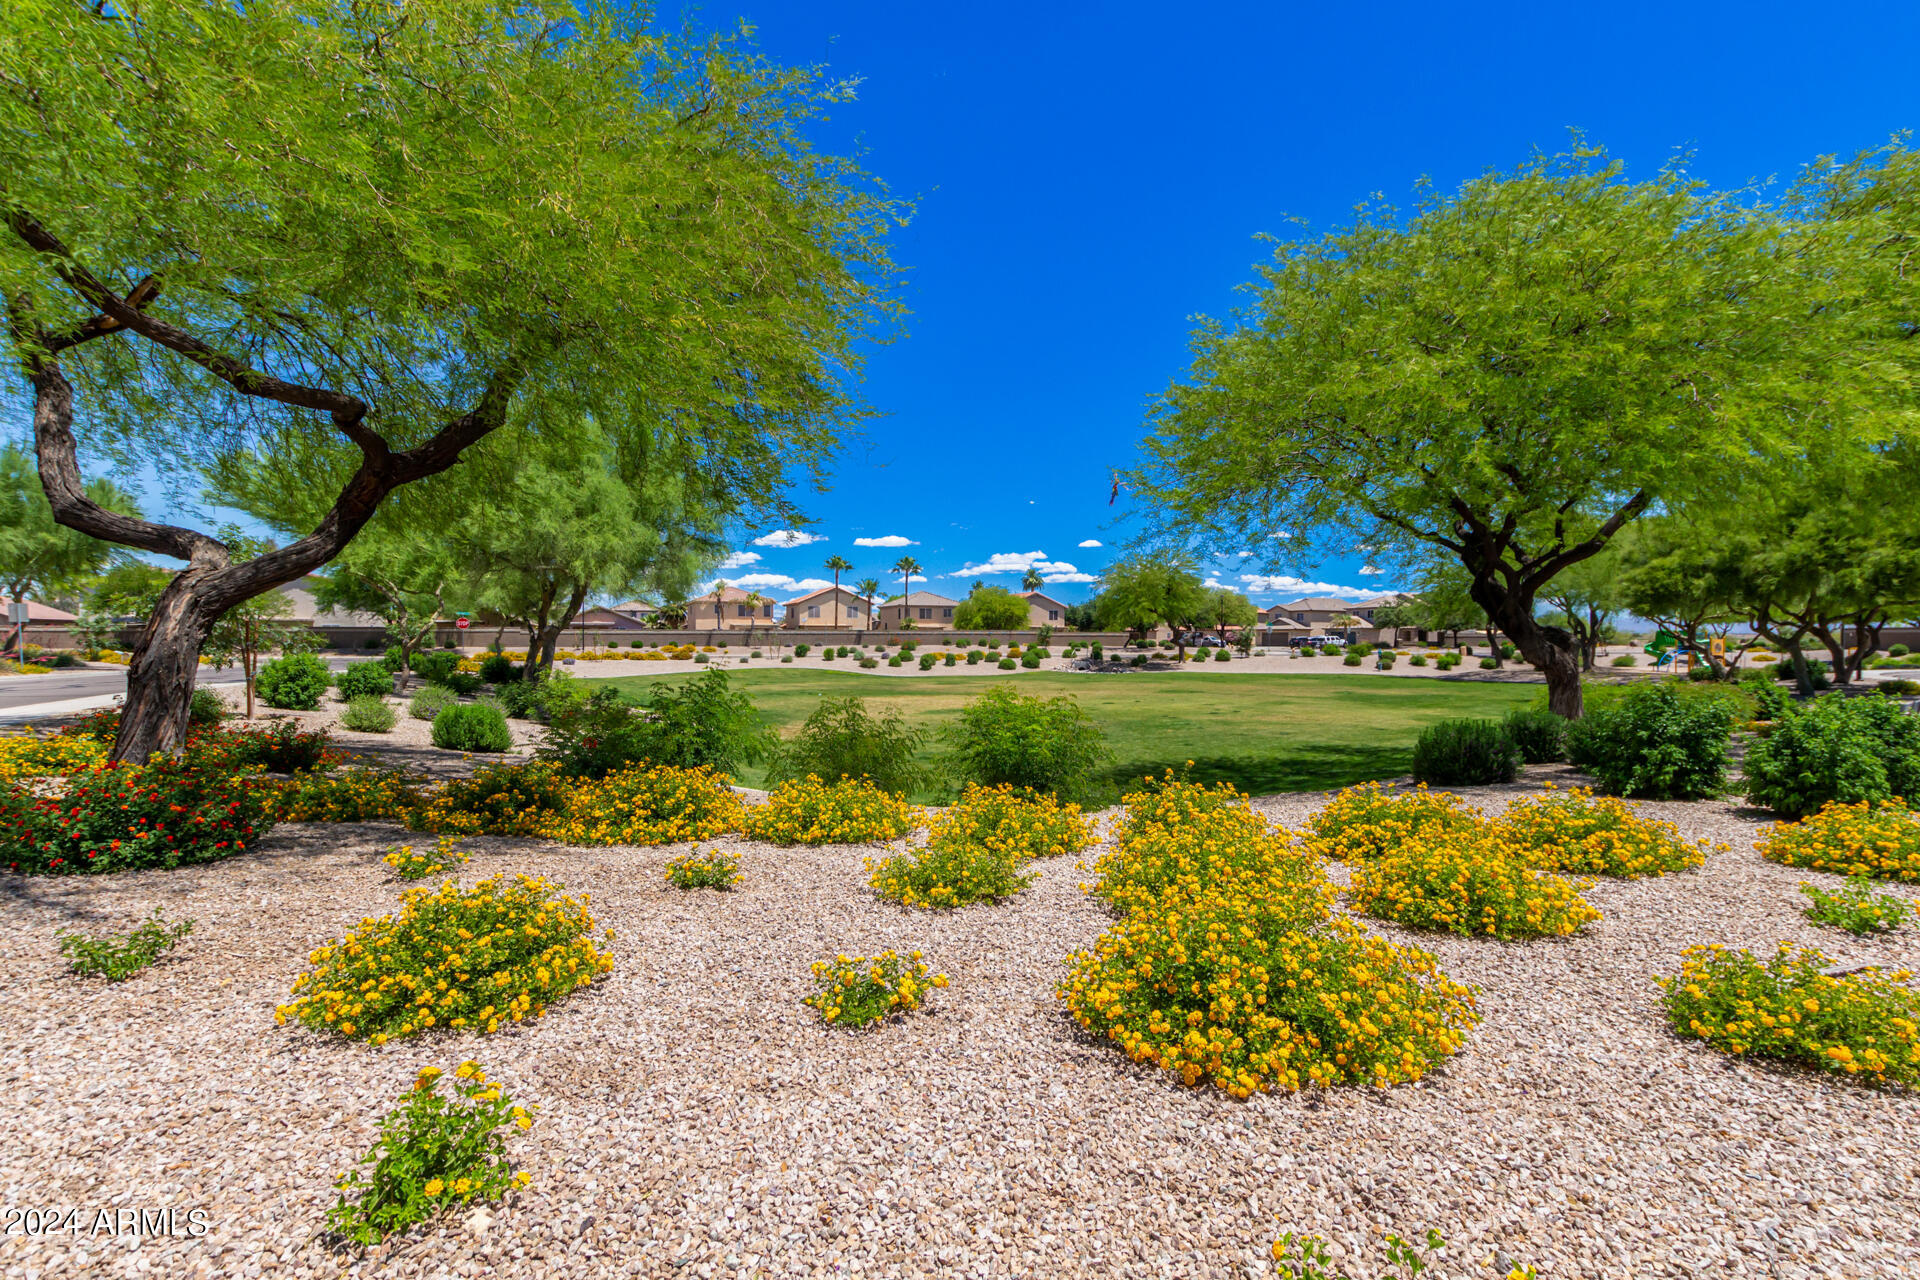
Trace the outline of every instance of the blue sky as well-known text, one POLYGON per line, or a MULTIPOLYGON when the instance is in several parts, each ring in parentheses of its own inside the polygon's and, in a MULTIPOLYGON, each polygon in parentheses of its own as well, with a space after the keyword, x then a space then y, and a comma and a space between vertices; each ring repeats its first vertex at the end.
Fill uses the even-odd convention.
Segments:
MULTIPOLYGON (((1148 400, 1182 370, 1191 316, 1227 313, 1261 253, 1254 234, 1287 231, 1289 215, 1325 230, 1375 191, 1402 202, 1423 175, 1447 189, 1489 167, 1510 167, 1534 149, 1559 150, 1576 127, 1646 174, 1686 147, 1697 175, 1723 187, 1790 173, 1818 155, 1867 148, 1920 121, 1920 5, 1629 5, 915 4, 793 0, 734 0, 693 11, 706 26, 750 20, 769 55, 861 78, 858 102, 841 109, 819 140, 835 148, 863 145, 867 165, 919 208, 895 246, 906 267, 907 337, 870 355, 866 395, 885 415, 839 461, 830 493, 801 497, 819 542, 744 546, 724 576, 776 595, 821 576, 820 561, 838 552, 875 577, 908 552, 930 570, 929 589, 959 596, 974 578, 1014 585, 1026 561, 1038 560, 1062 598, 1080 599, 1131 532, 1125 494, 1109 509, 1110 471, 1131 462, 1148 400)), ((1324 590, 1373 590, 1394 584, 1355 559, 1306 564, 1220 561, 1218 578, 1267 602, 1324 590)))

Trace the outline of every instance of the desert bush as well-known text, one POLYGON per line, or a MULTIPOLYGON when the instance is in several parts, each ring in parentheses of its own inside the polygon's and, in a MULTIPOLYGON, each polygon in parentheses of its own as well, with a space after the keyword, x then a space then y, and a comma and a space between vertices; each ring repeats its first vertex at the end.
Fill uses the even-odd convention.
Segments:
POLYGON ((1024 871, 1022 861, 1006 850, 955 842, 917 847, 881 860, 864 860, 872 888, 882 897, 916 908, 947 909, 982 902, 997 902, 1020 892, 1035 879, 1035 874, 1024 871))
POLYGON ((794 656, 804 658, 811 650, 811 645, 805 642, 796 643, 793 650, 794 656))
POLYGON ((1365 914, 1411 927, 1508 940, 1572 934, 1601 916, 1580 895, 1590 882, 1570 880, 1534 867, 1522 851, 1506 844, 1490 831, 1485 829, 1400 844, 1372 860, 1354 863, 1348 897, 1365 914))
POLYGON ((447 675, 438 687, 445 687, 461 697, 478 695, 486 686, 481 677, 476 674, 460 671, 456 671, 447 675))
POLYGON ((510 750, 513 744, 510 730, 502 713, 495 708, 474 704, 459 704, 444 708, 432 719, 431 740, 436 747, 453 751, 496 753, 510 750))
POLYGON ((650 758, 656 749, 659 722, 629 702, 614 688, 598 688, 584 702, 556 711, 536 755, 553 762, 560 772, 571 777, 599 778, 650 758))
POLYGON ((1877 891, 1869 878, 1862 874, 1847 877, 1841 889, 1831 891, 1810 883, 1801 883, 1798 890, 1811 901, 1802 913, 1814 923, 1840 928, 1859 936, 1892 931, 1917 913, 1914 904, 1904 897, 1877 891))
POLYGON ((943 665, 950 667, 956 666, 957 661, 957 654, 953 652, 945 652, 943 659, 943 665))
POLYGON ((768 774, 770 782, 816 775, 821 778, 863 778, 886 791, 901 795, 931 783, 933 773, 917 760, 925 739, 924 732, 909 725, 897 710, 872 714, 861 697, 824 698, 791 740, 783 744, 768 774))
POLYGON ((655 682, 643 707, 648 725, 648 757, 653 763, 683 769, 710 769, 731 775, 744 765, 758 764, 778 750, 778 737, 763 726, 751 696, 744 691, 733 692, 726 672, 715 668, 695 678, 672 684, 655 682))
POLYGON ((1409 661, 1409 666, 1420 667, 1424 667, 1428 664, 1428 660, 1424 654, 1415 654, 1410 656, 1409 661))
POLYGON ((320 773, 303 773, 282 784, 273 794, 272 810, 278 822, 357 822, 383 820, 400 820, 421 801, 419 780, 399 771, 366 768, 349 768, 320 773))
POLYGON ((1619 654, 1610 659, 1610 665, 1617 668, 1634 667, 1637 661, 1633 654, 1619 654))
POLYGON ((920 811, 867 780, 843 777, 830 784, 811 774, 803 778, 782 782, 771 791, 767 803, 745 809, 742 829, 746 837, 782 845, 807 845, 873 843, 902 838, 920 822, 920 811))
POLYGON ((676 887, 685 890, 707 888, 731 890, 741 879, 737 858, 716 848, 704 852, 694 851, 668 861, 665 868, 665 879, 676 887))
POLYGON ((499 684, 520 679, 521 672, 512 661, 503 654, 497 653, 488 655, 481 661, 479 674, 484 683, 499 684))
POLYGON ((1342 790, 1308 820, 1307 847, 1318 856, 1350 863, 1376 858, 1404 844, 1425 843, 1444 836, 1471 832, 1482 824, 1479 812, 1451 793, 1429 791, 1423 784, 1408 792, 1394 792, 1373 781, 1342 790))
POLYGON ((918 662, 919 669, 923 671, 931 670, 935 666, 938 661, 936 655, 930 653, 920 655, 918 662))
POLYGON ((947 987, 946 975, 932 973, 917 950, 904 958, 890 950, 872 957, 840 955, 833 960, 816 962, 811 966, 817 990, 802 1002, 818 1012, 823 1022, 837 1026, 860 1027, 921 1008, 932 990, 947 987))
POLYGON ((1417 781, 1435 785, 1482 785, 1511 782, 1518 776, 1522 761, 1521 751, 1499 721, 1457 719, 1438 721, 1422 730, 1414 746, 1412 772, 1417 781))
POLYGON ((190 919, 169 923, 157 907, 147 919, 125 934, 110 933, 97 937, 65 928, 56 929, 55 934, 61 952, 68 960, 70 970, 77 975, 103 977, 112 982, 122 981, 145 969, 192 932, 194 922, 190 919))
MULTIPOLYGON (((444 684, 458 671, 460 658, 457 653, 446 650, 421 650, 414 653, 411 658, 410 669, 414 676, 429 683, 444 684)), ((397 651, 389 650, 390 654, 397 658, 397 651)))
POLYGON ((465 890, 451 879, 438 889, 405 890, 398 914, 366 919, 338 942, 319 947, 309 958, 312 968, 295 979, 292 1002, 276 1009, 276 1023, 295 1020, 311 1028, 377 1044, 437 1027, 491 1034, 507 1023, 540 1017, 549 1005, 612 970, 613 957, 593 944, 594 922, 584 900, 561 895, 560 886, 522 874, 509 883, 502 876, 484 880, 465 890))
POLYGON ((962 780, 990 786, 1006 784, 1075 799, 1087 798, 1097 785, 1099 771, 1110 758, 1102 733, 1071 696, 1048 699, 1023 696, 1010 686, 998 684, 962 708, 957 721, 944 734, 952 749, 953 772, 962 780))
POLYGON ((1063 803, 1055 796, 1030 792, 1006 786, 988 787, 969 785, 956 802, 931 817, 928 842, 935 845, 968 845, 1006 853, 1018 862, 1076 852, 1094 843, 1094 826, 1075 804, 1063 803))
POLYGON ((325 1217, 329 1229, 359 1244, 373 1244, 458 1206, 497 1201, 509 1190, 529 1186, 532 1175, 512 1169, 500 1133, 510 1125, 525 1130, 534 1123, 529 1109, 518 1106, 470 1060, 456 1069, 452 1098, 439 1093, 440 1068, 424 1068, 399 1104, 381 1120, 379 1138, 358 1163, 370 1172, 355 1170, 337 1181, 341 1194, 325 1217))
POLYGON ((354 697, 368 695, 383 697, 393 692, 394 683, 392 674, 383 662, 369 661, 350 665, 337 674, 336 683, 343 701, 351 701, 354 697))
POLYGON ((209 689, 195 689, 191 696, 189 707, 189 724, 201 726, 219 725, 230 714, 227 704, 220 695, 209 689))
POLYGON ((88 874, 180 866, 223 859, 246 850, 271 828, 273 781, 191 760, 156 755, 149 765, 109 764, 74 778, 61 796, 39 795, 16 786, 8 788, 0 820, 4 825, 3 856, 10 870, 23 873, 88 874))
POLYGON ((444 709, 458 704, 458 698, 451 689, 443 686, 424 686, 409 699, 409 715, 415 719, 431 721, 444 709))
POLYGON ((1479 669, 1488 670, 1492 670, 1499 669, 1501 662, 1491 655, 1480 658, 1478 663, 1479 669))
POLYGON ((1763 961, 1747 951, 1714 946, 1689 947, 1678 974, 1658 979, 1670 1027, 1679 1035, 1698 1039, 1724 1053, 1780 1059, 1824 1071, 1910 1087, 1920 1083, 1920 993, 1906 985, 1910 973, 1876 968, 1840 975, 1827 974, 1834 961, 1819 951, 1782 942, 1772 957, 1763 961))
POLYGON ((1909 716, 1887 700, 1833 695, 1819 698, 1777 720, 1771 733, 1751 746, 1744 765, 1748 799, 1791 820, 1816 811, 1829 803, 1887 799, 1894 796, 1920 797, 1920 717, 1909 716))
POLYGON ((451 779, 429 793, 405 815, 408 827, 417 830, 457 835, 492 834, 525 836, 539 833, 571 800, 567 782, 549 761, 483 765, 469 777, 451 779))
POLYGON ((1638 879, 1700 868, 1710 852, 1725 852, 1725 846, 1711 846, 1708 841, 1684 842, 1674 824, 1641 817, 1631 806, 1614 797, 1596 797, 1585 788, 1517 798, 1494 825, 1495 834, 1513 846, 1527 851, 1536 866, 1558 872, 1638 879))
POLYGON ((1762 831, 1755 847, 1768 859, 1792 867, 1920 883, 1920 813, 1898 801, 1831 802, 1818 812, 1794 823, 1775 823, 1762 831))
POLYGON ((1015 660, 1011 658, 1001 658, 996 665, 998 669, 1010 671, 1018 669, 1019 663, 1015 660))
POLYGON ((1020 665, 1027 669, 1039 669, 1041 662, 1041 657, 1037 651, 1030 649, 1020 658, 1020 665))
POLYGON ((270 707, 279 709, 314 710, 331 684, 331 673, 324 662, 313 654, 287 654, 263 665, 255 679, 255 691, 260 700, 270 707))
POLYGON ((1567 720, 1549 711, 1516 708, 1508 712, 1502 723, 1507 736, 1513 741, 1525 763, 1533 764, 1557 762, 1564 758, 1567 720))
POLYGON ((400 879, 410 881, 419 880, 453 871, 469 862, 469 854, 459 848, 454 837, 442 836, 430 850, 419 851, 410 845, 400 845, 392 847, 381 861, 392 868, 400 879))
POLYGON ((1887 652, 1888 656, 1897 658, 1906 656, 1910 651, 1909 646, 1903 643, 1897 643, 1890 646, 1887 652))
POLYGON ((978 649, 968 650, 966 657, 966 662, 970 665, 978 665, 984 656, 984 652, 978 649))
POLYGON ((1567 739, 1569 760, 1596 778, 1601 790, 1612 794, 1659 799, 1697 799, 1720 792, 1725 786, 1733 703, 1718 694, 1723 687, 1683 693, 1677 685, 1664 682, 1626 690, 1622 696, 1589 707, 1582 719, 1570 723, 1567 739))
POLYGON ((1319 651, 1322 656, 1341 656, 1341 650, 1339 646, 1331 644, 1325 644, 1320 647, 1319 651))
POLYGON ((384 733, 391 731, 397 720, 397 714, 384 697, 367 694, 357 695, 350 699, 340 715, 342 728, 355 732, 384 733))
POLYGON ((657 765, 629 767, 600 779, 584 779, 570 785, 563 803, 540 820, 536 834, 571 845, 626 845, 645 846, 707 840, 742 826, 742 804, 727 775, 708 767, 681 768, 657 765))

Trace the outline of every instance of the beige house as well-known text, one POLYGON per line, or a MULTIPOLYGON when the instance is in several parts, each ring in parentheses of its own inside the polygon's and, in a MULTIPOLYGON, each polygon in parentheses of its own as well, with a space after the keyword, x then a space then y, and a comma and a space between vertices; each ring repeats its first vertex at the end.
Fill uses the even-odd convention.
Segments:
POLYGON ((1029 592, 1023 596, 1029 605, 1029 623, 1035 630, 1047 626, 1062 628, 1066 626, 1066 615, 1068 607, 1065 603, 1039 592, 1029 592))
POLYGON ((763 597, 760 603, 749 603, 753 593, 733 587, 725 587, 717 603, 711 591, 688 601, 686 607, 686 629, 700 631, 704 630, 763 629, 774 626, 776 603, 763 597))
POLYGON ((1357 640, 1368 643, 1395 643, 1398 637, 1397 629, 1373 626, 1372 621, 1375 610, 1401 602, 1402 597, 1394 594, 1358 601, 1350 601, 1334 597, 1308 597, 1273 606, 1261 613, 1261 621, 1270 630, 1292 630, 1281 626, 1285 622, 1298 623, 1300 636, 1352 632, 1357 640), (1353 626, 1336 623, 1334 619, 1342 616, 1360 619, 1361 626, 1353 626))
POLYGON ((849 629, 866 630, 868 621, 866 600, 847 588, 828 586, 808 593, 785 602, 781 625, 783 629, 849 629))
POLYGON ((954 611, 959 602, 928 592, 921 591, 880 605, 876 610, 879 629, 885 631, 916 630, 952 630, 954 611))

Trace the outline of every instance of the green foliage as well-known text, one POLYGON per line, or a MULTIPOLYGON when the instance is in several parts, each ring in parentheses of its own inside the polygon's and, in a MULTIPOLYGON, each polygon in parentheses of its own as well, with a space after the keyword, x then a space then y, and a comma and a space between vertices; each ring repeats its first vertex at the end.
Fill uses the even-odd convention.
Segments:
POLYGON ((4 839, 0 856, 11 870, 22 873, 91 874, 179 866, 219 860, 245 851, 271 828, 270 783, 255 776, 236 774, 230 765, 158 755, 150 765, 115 764, 73 778, 61 796, 46 796, 11 787, 5 794, 4 839))
POLYGON ((996 665, 997 669, 1010 671, 1018 668, 1019 663, 1012 658, 1008 657, 999 659, 996 665))
POLYGON ((312 710, 318 707, 320 700, 331 684, 331 674, 324 661, 311 654, 291 654, 270 661, 262 667, 256 681, 256 694, 270 707, 281 709, 312 710))
POLYGON ((1423 730, 1415 743, 1412 772, 1417 781, 1434 785, 1481 785, 1511 782, 1518 776, 1523 754, 1502 723, 1489 720, 1454 719, 1436 722, 1423 730))
MULTIPOLYGON (((429 683, 446 685, 458 672, 459 654, 444 650, 429 650, 412 655, 412 671, 415 676, 429 683)), ((395 661, 389 664, 391 670, 397 670, 399 664, 395 661)), ((397 651, 389 650, 390 658, 397 658, 397 651)))
POLYGON ((1567 757, 1579 768, 1593 775, 1602 790, 1615 795, 1659 799, 1698 799, 1719 793, 1725 787, 1733 703, 1710 688, 1697 691, 1665 681, 1631 688, 1622 695, 1588 709, 1586 716, 1570 725, 1567 736, 1567 757))
MULTIPOLYGON (((72 591, 107 567, 114 553, 113 545, 56 522, 33 456, 16 444, 0 446, 0 585, 11 600, 35 600, 72 591)), ((139 516, 138 503, 110 480, 103 478, 86 483, 85 495, 100 507, 125 515, 139 516)), ((110 612, 146 614, 146 610, 114 610, 110 612)), ((173 576, 160 569, 161 585, 173 576)))
POLYGON ((340 1198, 325 1216, 328 1228, 359 1244, 373 1244, 455 1207, 500 1200, 509 1189, 527 1186, 531 1175, 516 1174, 507 1157, 501 1131, 510 1127, 531 1128, 531 1110, 518 1106, 471 1061, 456 1069, 451 1097, 438 1091, 443 1072, 436 1068, 425 1068, 401 1101, 380 1123, 379 1137, 359 1162, 362 1167, 339 1179, 340 1198))
POLYGON ((194 921, 188 919, 169 924, 163 918, 162 911, 157 907, 150 917, 126 934, 107 934, 96 938, 80 932, 63 928, 55 930, 60 948, 74 973, 84 976, 101 976, 112 982, 121 981, 146 968, 192 932, 194 921))
POLYGON ((1634 667, 1638 661, 1633 654, 1617 654, 1610 661, 1610 665, 1614 667, 1634 667))
POLYGON ((1505 731, 1519 749, 1525 763, 1534 764, 1558 762, 1564 758, 1567 721, 1549 711, 1520 708, 1516 708, 1507 714, 1503 722, 1505 731))
POLYGON ((349 665, 339 673, 336 680, 342 699, 347 701, 360 696, 383 697, 393 691, 393 676, 383 661, 372 661, 349 665))
POLYGON ((710 767, 722 773, 736 774, 743 765, 756 764, 770 757, 779 747, 776 735, 762 725, 752 697, 744 691, 733 692, 726 672, 716 668, 676 685, 656 681, 644 706, 649 719, 648 753, 653 763, 681 768, 710 767))
POLYGON ((1163 624, 1181 628, 1199 619, 1208 604, 1208 594, 1191 560, 1184 557, 1132 557, 1116 562, 1106 571, 1099 599, 1099 619, 1102 629, 1144 632, 1163 624))
POLYGON ((770 783, 813 775, 823 779, 864 778, 882 790, 899 796, 932 784, 934 773, 917 759, 925 740, 924 731, 909 726, 897 710, 872 715, 860 697, 824 698, 793 738, 784 744, 767 776, 770 783))
POLYGON ((957 721, 942 734, 951 746, 953 773, 962 780, 989 786, 1005 784, 1077 799, 1092 795, 1101 769, 1111 759, 1102 733, 1071 696, 1048 699, 1023 696, 1008 684, 995 685, 961 709, 957 721))
POLYGON ((1359 654, 1355 653, 1349 653, 1344 656, 1343 661, 1344 666, 1357 668, 1363 665, 1363 659, 1359 654))
POLYGON ((431 721, 443 710, 458 703, 458 698, 452 690, 442 686, 428 685, 416 692, 409 701, 409 715, 415 719, 431 721))
POLYGON ((230 714, 223 697, 209 689, 194 689, 189 706, 189 724, 200 726, 217 725, 230 714))
POLYGON ((397 715, 393 707, 382 697, 371 694, 358 694, 349 699, 341 715, 341 726, 349 731, 375 733, 387 733, 393 728, 397 720, 397 715))
POLYGON ((1828 695, 1784 714, 1770 734, 1750 748, 1745 764, 1748 800, 1792 820, 1814 813, 1832 800, 1844 803, 1900 797, 1920 797, 1920 717, 1908 716, 1888 700, 1828 695))
POLYGON ((996 631, 1023 629, 1029 624, 1032 608, 1027 600, 1005 588, 994 585, 984 585, 975 589, 954 610, 953 626, 967 630, 996 631))
POLYGON ((482 660, 479 673, 482 680, 491 684, 497 684, 518 680, 520 676, 520 668, 502 653, 492 653, 482 660))
POLYGON ((498 709, 474 704, 459 704, 443 708, 432 720, 431 738, 434 745, 444 749, 466 752, 503 752, 512 749, 512 737, 505 718, 498 709))
POLYGON ((1830 891, 1804 881, 1798 888, 1811 901, 1804 911, 1805 916, 1815 923, 1843 929, 1860 937, 1894 930, 1916 915, 1915 904, 1900 895, 1878 891, 1866 875, 1848 876, 1842 889, 1830 891))
POLYGON ((683 890, 710 888, 723 891, 732 889, 741 879, 737 858, 716 848, 704 852, 694 851, 669 860, 665 869, 665 876, 669 883, 683 890))

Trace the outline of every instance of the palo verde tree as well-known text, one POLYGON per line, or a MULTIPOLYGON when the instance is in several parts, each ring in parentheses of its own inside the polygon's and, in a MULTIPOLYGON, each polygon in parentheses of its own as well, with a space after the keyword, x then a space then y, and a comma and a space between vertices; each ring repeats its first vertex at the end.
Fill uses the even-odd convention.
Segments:
MULTIPOLYGON (((15 601, 76 594, 89 580, 102 572, 114 557, 116 547, 82 531, 58 523, 39 480, 33 457, 15 444, 0 448, 0 586, 15 601)), ((83 489, 89 501, 106 510, 134 518, 140 514, 136 501, 107 478, 87 482, 83 489)))
POLYGON ((1470 597, 1548 680, 1550 709, 1571 719, 1582 714, 1579 643, 1569 630, 1535 611, 1544 590, 1564 569, 1599 552, 1617 532, 1649 509, 1716 500, 1754 457, 1795 453, 1813 432, 1849 431, 1870 379, 1814 378, 1851 340, 1821 304, 1822 263, 1773 211, 1707 192, 1676 169, 1636 182, 1600 153, 1585 148, 1468 182, 1451 198, 1426 195, 1409 216, 1369 205, 1345 230, 1277 246, 1237 324, 1208 323, 1194 335, 1191 373, 1159 399, 1133 491, 1156 515, 1158 537, 1224 547, 1269 546, 1277 530, 1318 529, 1322 553, 1368 544, 1410 559, 1423 547, 1447 553, 1466 572, 1470 597))
POLYGON ((435 0, 347 5, 314 0, 144 0, 139 4, 34 0, 0 7, 0 283, 12 357, 30 401, 39 475, 58 522, 111 543, 184 561, 136 642, 115 760, 139 760, 182 743, 197 653, 225 610, 326 564, 397 490, 449 470, 529 403, 587 413, 623 445, 670 441, 672 455, 745 492, 781 494, 797 471, 812 473, 852 417, 860 335, 892 310, 883 235, 895 211, 856 167, 808 146, 809 124, 845 92, 816 74, 769 65, 739 39, 663 34, 635 9, 558 0, 435 0), (88 496, 81 478, 82 448, 95 457, 274 467, 329 495, 315 523, 272 551, 244 558, 209 532, 113 512, 88 496))
POLYGON ((1201 615, 1207 604, 1207 592, 1190 559, 1179 556, 1133 556, 1114 562, 1103 575, 1098 617, 1101 628, 1145 635, 1162 624, 1172 627, 1181 660, 1185 659, 1186 631, 1201 615))
POLYGON ((975 588, 954 610, 953 625, 959 631, 1010 631, 1024 629, 1031 620, 1031 605, 1025 598, 997 585, 982 585, 975 588))

